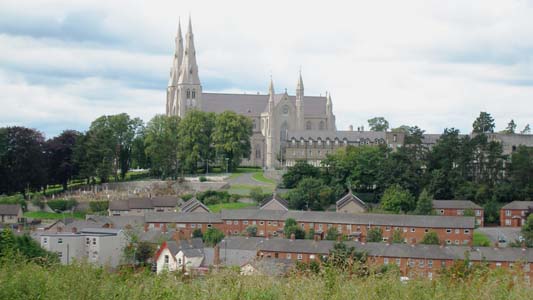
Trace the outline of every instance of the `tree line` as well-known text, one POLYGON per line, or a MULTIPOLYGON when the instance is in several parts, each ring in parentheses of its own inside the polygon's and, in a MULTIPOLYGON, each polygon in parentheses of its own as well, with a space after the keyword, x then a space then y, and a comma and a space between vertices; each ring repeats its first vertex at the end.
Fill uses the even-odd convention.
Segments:
POLYGON ((92 184, 99 182, 104 183, 110 180, 124 180, 128 171, 132 169, 150 169, 151 175, 159 177, 176 179, 184 174, 193 174, 202 169, 208 172, 209 166, 216 165, 229 171, 234 170, 242 160, 250 155, 250 137, 252 133, 252 124, 249 119, 229 111, 218 114, 196 111, 191 111, 182 119, 176 116, 157 115, 146 124, 140 118, 132 118, 126 113, 102 116, 93 121, 87 131, 65 130, 60 135, 46 140, 43 133, 37 130, 18 126, 0 128, 0 194, 24 193, 46 189, 50 185, 62 185, 65 190, 71 181, 75 179, 92 184))
POLYGON ((431 212, 431 199, 466 199, 485 206, 488 222, 496 222, 498 204, 515 200, 533 200, 533 148, 520 146, 510 155, 504 155, 501 143, 489 139, 487 133, 494 129, 494 121, 487 113, 481 113, 474 123, 472 135, 461 135, 459 130, 453 128, 445 129, 437 143, 430 149, 424 142, 424 131, 416 126, 407 128, 404 146, 393 151, 385 145, 356 147, 350 146, 340 149, 323 160, 321 167, 314 167, 302 161, 291 167, 283 177, 283 186, 294 189, 288 194, 289 205, 294 209, 325 210, 350 189, 369 202, 381 203, 381 208, 395 212, 431 212))

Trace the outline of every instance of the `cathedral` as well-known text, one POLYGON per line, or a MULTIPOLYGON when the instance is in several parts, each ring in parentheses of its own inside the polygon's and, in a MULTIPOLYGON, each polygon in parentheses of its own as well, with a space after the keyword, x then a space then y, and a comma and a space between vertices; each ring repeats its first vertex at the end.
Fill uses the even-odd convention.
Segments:
MULTIPOLYGON (((385 145, 394 150, 404 145, 405 132, 386 132, 366 131, 360 126, 355 132, 352 126, 346 131, 337 130, 333 112, 331 94, 324 96, 306 96, 301 72, 298 76, 294 95, 289 95, 287 90, 276 94, 272 78, 269 85, 268 94, 244 94, 210 93, 203 92, 197 62, 191 20, 189 21, 184 44, 180 24, 175 41, 175 50, 167 89, 166 114, 184 117, 187 112, 194 109, 208 112, 221 113, 225 111, 232 111, 252 119, 253 133, 251 140, 251 153, 249 158, 242 161, 241 165, 274 168, 294 165, 297 160, 304 160, 317 167, 325 157, 340 147, 370 145, 385 145)), ((491 133, 488 139, 502 143, 504 154, 511 154, 519 144, 533 147, 533 135, 491 133)), ((429 148, 436 144, 441 134, 425 134, 423 143, 429 148)))
POLYGON ((303 79, 301 73, 297 79, 295 94, 290 96, 286 90, 281 93, 276 93, 272 79, 270 81, 268 94, 239 94, 209 93, 203 92, 198 68, 191 21, 190 18, 185 38, 185 44, 182 38, 181 28, 179 25, 176 40, 175 51, 167 91, 167 97, 166 114, 184 117, 187 111, 194 109, 209 112, 219 113, 229 110, 248 117, 252 120, 253 128, 253 134, 251 140, 252 151, 249 159, 245 159, 242 164, 250 166, 258 166, 271 168, 280 166, 283 162, 284 149, 283 145, 288 139, 290 133, 297 131, 320 131, 332 133, 336 131, 335 118, 333 113, 331 95, 321 96, 309 96, 305 95, 303 79))

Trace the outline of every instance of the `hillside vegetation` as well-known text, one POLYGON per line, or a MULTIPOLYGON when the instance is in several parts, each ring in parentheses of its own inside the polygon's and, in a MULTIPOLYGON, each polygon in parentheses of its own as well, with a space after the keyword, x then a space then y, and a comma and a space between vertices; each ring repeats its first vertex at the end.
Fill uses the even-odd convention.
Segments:
POLYGON ((93 267, 85 264, 43 266, 36 263, 4 259, 0 264, 0 299, 168 299, 319 299, 480 299, 531 299, 533 289, 524 282, 514 280, 512 275, 502 270, 474 274, 466 279, 454 279, 450 277, 443 277, 431 281, 427 279, 413 280, 402 284, 394 272, 382 276, 354 277, 331 270, 319 275, 292 275, 288 277, 272 277, 240 276, 235 270, 226 270, 198 279, 185 278, 177 274, 164 274, 160 276, 147 272, 132 273, 131 271, 110 272, 102 268, 93 267))

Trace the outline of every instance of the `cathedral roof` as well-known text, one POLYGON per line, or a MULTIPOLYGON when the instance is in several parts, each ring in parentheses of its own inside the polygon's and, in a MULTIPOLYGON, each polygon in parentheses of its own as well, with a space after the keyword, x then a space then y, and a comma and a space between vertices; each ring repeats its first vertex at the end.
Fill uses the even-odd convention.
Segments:
MULTIPOLYGON (((267 94, 236 94, 214 93, 202 93, 202 110, 210 112, 220 113, 227 110, 233 111, 239 114, 248 115, 256 115, 267 111, 267 107, 269 95, 267 94)), ((326 97, 318 96, 304 96, 304 114, 308 116, 319 115, 326 115, 326 97)), ((281 100, 284 94, 275 94, 275 101, 276 105, 281 100)), ((294 103, 297 98, 294 96, 289 96, 289 100, 294 103)))
POLYGON ((331 140, 338 139, 340 140, 357 141, 361 139, 368 139, 373 140, 386 138, 386 132, 366 131, 337 131, 313 130, 302 130, 300 131, 289 131, 288 134, 289 139, 295 138, 296 140, 305 139, 305 140, 310 139, 316 140, 319 138, 325 141, 328 137, 331 140))

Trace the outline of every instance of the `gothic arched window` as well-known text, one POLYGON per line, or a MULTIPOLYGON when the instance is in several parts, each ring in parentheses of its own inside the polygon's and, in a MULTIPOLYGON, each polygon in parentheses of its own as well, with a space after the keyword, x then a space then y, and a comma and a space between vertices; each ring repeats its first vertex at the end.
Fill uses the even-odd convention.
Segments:
POLYGON ((192 91, 192 99, 195 99, 196 97, 196 92, 194 88, 192 91))
POLYGON ((324 130, 324 121, 320 121, 319 125, 319 129, 322 130, 324 130))
POLYGON ((253 126, 253 130, 256 130, 257 128, 257 123, 256 119, 253 119, 252 122, 253 126))
POLYGON ((190 91, 188 88, 186 91, 186 98, 188 99, 192 98, 190 96, 190 91))
POLYGON ((261 157, 261 149, 259 144, 256 145, 255 153, 255 157, 258 159, 262 158, 261 157))
POLYGON ((309 121, 307 121, 306 124, 306 130, 311 130, 312 128, 312 123, 309 121))

